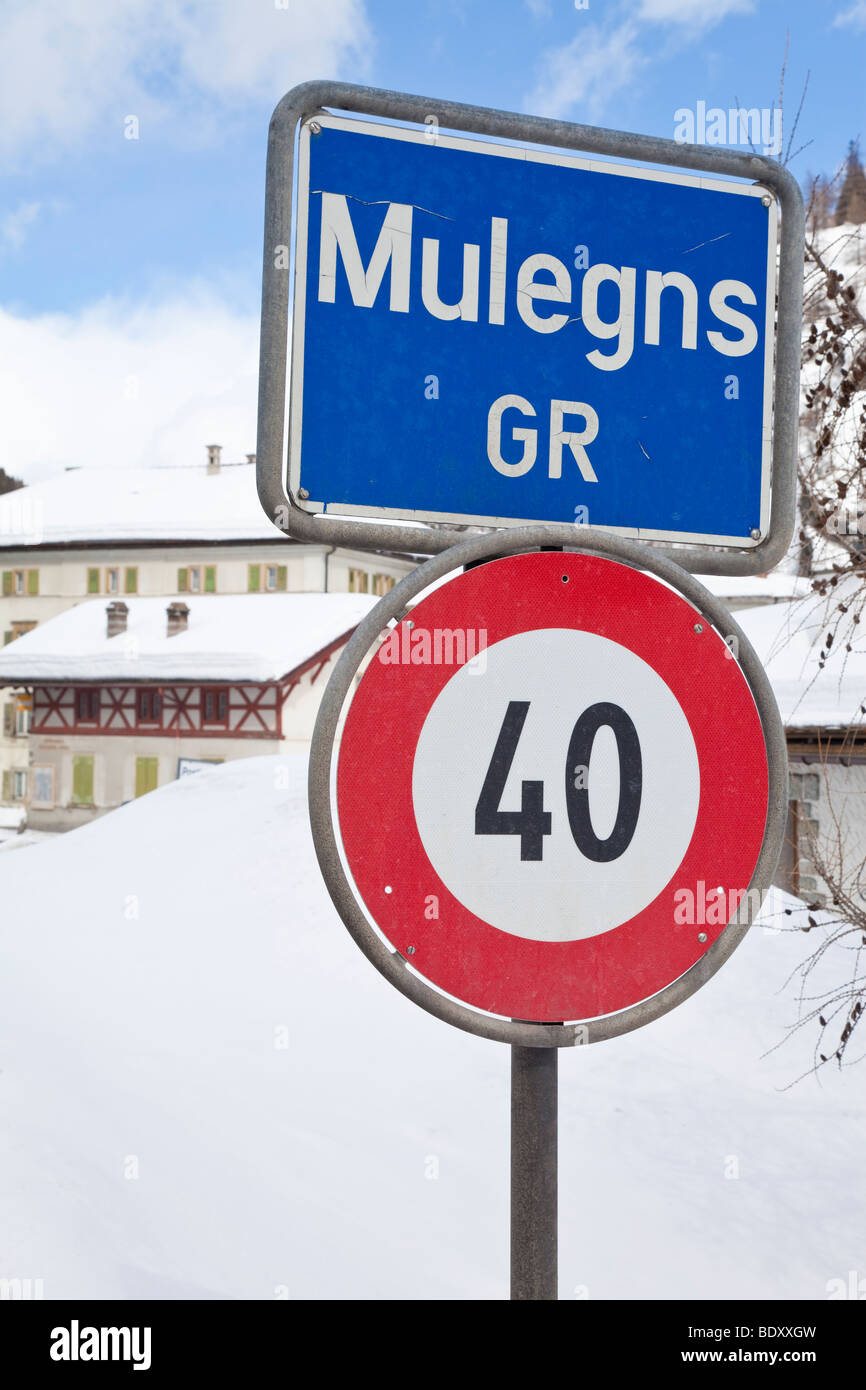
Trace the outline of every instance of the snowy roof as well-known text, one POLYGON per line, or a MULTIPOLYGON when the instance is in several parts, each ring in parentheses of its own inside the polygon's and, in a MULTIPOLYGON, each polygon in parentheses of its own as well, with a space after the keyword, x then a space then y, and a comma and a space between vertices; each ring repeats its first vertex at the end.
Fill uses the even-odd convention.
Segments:
POLYGON ((81 468, 0 496, 0 547, 14 548, 62 543, 182 540, 277 540, 281 534, 266 518, 256 492, 255 469, 252 465, 226 466, 210 476, 204 467, 166 468, 81 468))
POLYGON ((188 630, 167 637, 166 598, 125 598, 129 610, 127 632, 107 638, 106 600, 88 600, 44 623, 0 650, 0 684, 25 684, 49 681, 227 680, 269 681, 283 677, 355 627, 377 600, 371 595, 292 594, 193 597, 185 600, 190 611, 188 630))
POLYGON ((696 578, 713 594, 724 599, 746 599, 774 603, 784 599, 806 597, 811 591, 811 580, 790 572, 776 571, 767 575, 751 576, 725 576, 695 574, 696 578))
POLYGON ((860 706, 866 701, 866 648, 854 644, 851 652, 834 650, 821 666, 820 655, 831 614, 826 600, 813 595, 810 599, 772 606, 750 608, 736 612, 735 618, 753 645, 766 670, 775 694, 783 721, 788 728, 844 727, 865 723, 860 706))

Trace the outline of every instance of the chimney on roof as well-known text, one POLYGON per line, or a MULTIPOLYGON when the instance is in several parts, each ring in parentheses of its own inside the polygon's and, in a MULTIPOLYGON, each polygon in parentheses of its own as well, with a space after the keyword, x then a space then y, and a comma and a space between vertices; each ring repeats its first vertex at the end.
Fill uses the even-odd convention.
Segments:
POLYGON ((107 605, 106 611, 107 615, 107 630, 106 634, 109 639, 127 631, 128 607, 124 601, 113 601, 107 605))
POLYGON ((219 473, 221 461, 221 445, 215 444, 206 445, 208 458, 207 465, 207 474, 210 475, 219 473))
POLYGON ((246 463, 249 465, 255 465, 256 461, 256 453, 247 453, 246 456, 246 463))
POLYGON ((167 606, 167 638, 187 630, 190 610, 186 604, 181 601, 174 601, 167 606))

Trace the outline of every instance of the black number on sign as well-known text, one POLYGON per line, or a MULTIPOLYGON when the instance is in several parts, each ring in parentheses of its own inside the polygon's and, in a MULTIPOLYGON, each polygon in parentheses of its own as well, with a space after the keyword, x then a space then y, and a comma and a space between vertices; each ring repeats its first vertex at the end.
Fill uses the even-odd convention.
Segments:
POLYGON ((581 715, 574 728, 568 750, 565 780, 567 812, 572 835, 579 850, 589 859, 598 862, 610 862, 623 854, 633 838, 640 810, 642 790, 642 762, 640 745, 634 724, 622 708, 611 703, 599 702, 590 707, 581 715), (616 739, 619 761, 620 779, 619 802, 614 826, 606 840, 599 839, 593 828, 590 814, 588 785, 577 785, 573 773, 574 768, 588 768, 595 736, 602 727, 610 727, 616 739))
POLYGON ((543 781, 523 781, 520 811, 501 811, 499 807, 529 707, 529 701, 510 701, 499 734, 476 808, 475 817, 475 833, 479 835, 520 835, 521 861, 538 861, 542 859, 544 836, 551 834, 551 814, 543 810, 543 781))

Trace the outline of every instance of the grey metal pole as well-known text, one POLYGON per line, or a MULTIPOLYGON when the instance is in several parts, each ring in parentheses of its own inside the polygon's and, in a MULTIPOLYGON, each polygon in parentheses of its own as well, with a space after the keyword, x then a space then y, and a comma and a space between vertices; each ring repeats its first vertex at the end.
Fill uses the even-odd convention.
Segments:
POLYGON ((511 1045, 511 1300, 556 1300, 558 1296, 557 1195, 558 1126, 557 1093, 558 1049, 554 1047, 528 1047, 511 1045))

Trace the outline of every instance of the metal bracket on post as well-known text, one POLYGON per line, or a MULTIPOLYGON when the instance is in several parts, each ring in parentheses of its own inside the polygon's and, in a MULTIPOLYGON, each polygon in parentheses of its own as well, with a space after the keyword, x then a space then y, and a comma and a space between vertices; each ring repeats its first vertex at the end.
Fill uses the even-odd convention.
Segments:
POLYGON ((555 1301, 558 1296, 558 1249, 557 1228, 558 1206, 558 1050, 554 1047, 511 1046, 511 1299, 519 1301, 555 1301))

